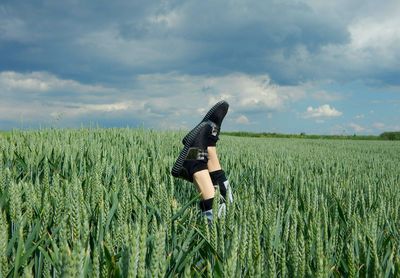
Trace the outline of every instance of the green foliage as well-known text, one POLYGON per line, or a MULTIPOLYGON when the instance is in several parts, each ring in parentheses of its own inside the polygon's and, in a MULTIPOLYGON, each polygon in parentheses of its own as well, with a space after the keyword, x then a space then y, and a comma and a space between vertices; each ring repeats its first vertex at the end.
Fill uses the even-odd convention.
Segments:
POLYGON ((396 132, 385 132, 381 134, 380 135, 379 137, 385 140, 400 140, 400 131, 396 132))
POLYGON ((224 132, 221 134, 240 137, 245 137, 268 138, 286 138, 309 139, 330 139, 353 140, 400 140, 400 137, 395 137, 398 139, 391 139, 386 136, 364 135, 355 135, 357 134, 349 135, 329 135, 309 134, 305 134, 303 131, 299 134, 292 134, 274 133, 270 133, 264 132, 260 133, 241 131, 234 132, 224 132))
MULTIPOLYGON (((170 169, 181 147, 182 133, 133 129, 83 129, 69 130, 13 131, 0 138, 0 277, 245 277, 396 277, 400 272, 400 213, 398 204, 400 199, 400 146, 397 142, 270 138, 250 138, 222 135, 218 147, 221 161, 229 177, 235 197, 234 204, 227 204, 225 212, 211 224, 200 214, 197 205, 199 195, 192 184, 171 177, 170 169)), ((216 215, 221 208, 216 200, 213 208, 216 215)))

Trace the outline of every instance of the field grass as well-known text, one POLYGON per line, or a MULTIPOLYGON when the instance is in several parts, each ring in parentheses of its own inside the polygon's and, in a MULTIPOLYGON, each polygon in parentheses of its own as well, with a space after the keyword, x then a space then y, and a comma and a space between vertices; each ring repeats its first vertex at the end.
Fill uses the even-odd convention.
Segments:
POLYGON ((199 213, 197 205, 199 197, 192 184, 170 177, 170 169, 181 147, 182 133, 154 131, 141 129, 96 129, 60 130, 14 131, 6 137, 0 136, 0 277, 186 277, 400 277, 400 146, 399 142, 260 138, 222 136, 218 146, 221 162, 228 175, 234 191, 235 202, 227 207, 227 214, 209 225, 199 213))

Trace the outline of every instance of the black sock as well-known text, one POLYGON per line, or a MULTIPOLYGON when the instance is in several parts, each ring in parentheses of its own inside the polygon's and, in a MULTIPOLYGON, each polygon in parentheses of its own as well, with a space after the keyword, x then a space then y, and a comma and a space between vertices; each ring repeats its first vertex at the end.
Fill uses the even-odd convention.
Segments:
POLYGON ((213 213, 212 209, 213 203, 214 198, 209 198, 211 199, 208 199, 200 201, 199 205, 203 215, 204 216, 208 219, 208 222, 209 224, 212 223, 213 219, 213 213))
POLYGON ((209 198, 211 199, 201 200, 199 204, 200 206, 201 211, 203 212, 207 211, 212 210, 213 202, 214 198, 209 198))
POLYGON ((221 195, 222 196, 224 201, 226 200, 227 189, 226 186, 227 179, 225 175, 225 173, 222 169, 216 171, 210 172, 210 175, 213 185, 218 185, 221 195))

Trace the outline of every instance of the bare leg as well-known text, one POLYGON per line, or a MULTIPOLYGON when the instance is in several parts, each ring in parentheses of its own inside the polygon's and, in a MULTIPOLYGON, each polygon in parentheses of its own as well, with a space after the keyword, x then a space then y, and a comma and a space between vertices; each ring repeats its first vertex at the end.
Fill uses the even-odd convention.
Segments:
POLYGON ((197 187, 197 188, 201 193, 204 200, 208 199, 213 198, 215 194, 215 190, 211 179, 209 173, 210 172, 216 171, 221 169, 220 163, 217 155, 216 148, 217 147, 209 147, 207 148, 208 152, 208 162, 207 164, 208 170, 202 170, 195 173, 193 175, 194 182, 197 187))
POLYGON ((206 168, 206 170, 202 170, 197 172, 193 174, 193 179, 195 184, 202 195, 202 199, 205 200, 209 199, 214 198, 215 190, 209 174, 209 172, 206 168))
POLYGON ((220 192, 222 196, 224 201, 227 200, 231 203, 233 201, 233 197, 229 183, 221 166, 218 157, 216 149, 216 147, 212 147, 208 146, 207 151, 208 149, 208 161, 207 165, 213 185, 215 186, 219 186, 220 192))
POLYGON ((217 155, 216 147, 210 147, 210 146, 207 148, 208 152, 208 164, 207 162, 208 170, 209 172, 213 172, 219 170, 221 170, 221 166, 217 155))
POLYGON ((194 183, 197 187, 197 188, 201 193, 202 197, 202 201, 200 201, 200 207, 202 211, 202 214, 208 219, 209 223, 213 220, 213 215, 212 208, 215 192, 215 191, 208 169, 204 169, 206 170, 201 170, 194 173, 193 175, 193 179, 194 183))

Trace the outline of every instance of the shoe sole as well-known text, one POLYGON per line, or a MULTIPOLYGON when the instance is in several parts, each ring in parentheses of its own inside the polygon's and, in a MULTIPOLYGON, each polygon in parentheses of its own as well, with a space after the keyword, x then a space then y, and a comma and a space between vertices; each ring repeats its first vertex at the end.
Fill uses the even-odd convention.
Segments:
POLYGON ((171 171, 171 174, 175 177, 180 177, 181 169, 183 168, 183 164, 189 152, 190 147, 193 143, 197 137, 200 131, 204 126, 208 124, 207 122, 202 122, 189 132, 185 137, 186 138, 183 149, 179 155, 171 171))
POLYGON ((226 103, 226 101, 220 101, 214 105, 207 113, 204 117, 202 121, 183 138, 182 142, 185 146, 187 140, 190 133, 194 130, 200 125, 203 123, 208 121, 210 116, 218 109, 221 105, 226 103))

